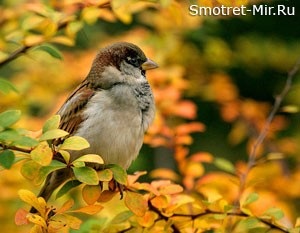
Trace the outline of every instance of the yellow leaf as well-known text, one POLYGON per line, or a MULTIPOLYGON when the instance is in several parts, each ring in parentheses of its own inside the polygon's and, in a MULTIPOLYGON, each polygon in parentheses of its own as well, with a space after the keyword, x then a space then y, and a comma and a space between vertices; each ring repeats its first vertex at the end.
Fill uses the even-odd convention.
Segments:
POLYGON ((68 138, 62 143, 64 144, 60 145, 59 149, 66 150, 81 150, 89 147, 90 146, 87 140, 81 137, 77 136, 73 136, 68 138))
POLYGON ((49 38, 49 42, 52 42, 68 46, 74 46, 75 42, 73 38, 70 38, 66 36, 56 36, 54 37, 50 39, 49 38))
POLYGON ((101 194, 101 187, 98 185, 85 185, 83 189, 82 190, 82 195, 85 202, 89 205, 91 205, 95 203, 99 198, 101 194))
POLYGON ((40 216, 36 214, 32 214, 30 213, 26 216, 28 220, 29 221, 37 225, 41 226, 46 229, 47 229, 47 225, 44 219, 40 216))
POLYGON ((33 207, 40 213, 43 215, 44 214, 46 210, 46 207, 43 202, 42 204, 35 195, 35 194, 28 190, 21 189, 23 190, 19 190, 18 194, 21 200, 22 200, 28 204, 33 207))
POLYGON ((92 7, 85 7, 82 12, 81 15, 82 19, 88 24, 92 24, 96 22, 101 14, 101 9, 98 8, 94 6, 90 6, 92 7))
POLYGON ((30 152, 32 160, 39 164, 43 166, 46 166, 50 164, 52 160, 53 155, 52 151, 47 142, 41 142, 36 148, 30 152))
POLYGON ((80 161, 83 162, 88 162, 93 163, 104 164, 104 162, 102 158, 101 159, 100 155, 94 154, 86 154, 88 155, 84 155, 73 161, 76 162, 80 161))
POLYGON ((145 200, 144 196, 138 193, 128 191, 126 192, 125 201, 125 205, 136 215, 142 217, 146 212, 148 208, 148 204, 146 198, 145 200))
POLYGON ((26 36, 23 43, 24 43, 24 45, 28 46, 32 46, 40 44, 44 42, 45 40, 44 36, 40 35, 30 35, 26 36))

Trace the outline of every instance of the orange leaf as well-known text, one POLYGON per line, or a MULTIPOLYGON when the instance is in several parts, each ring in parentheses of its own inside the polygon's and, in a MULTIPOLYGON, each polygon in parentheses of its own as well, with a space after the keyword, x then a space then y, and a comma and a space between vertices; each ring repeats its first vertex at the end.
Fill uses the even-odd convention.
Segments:
POLYGON ((163 168, 159 168, 154 170, 150 173, 151 178, 158 179, 158 178, 171 180, 174 181, 179 181, 180 179, 179 175, 175 173, 172 169, 163 168))
POLYGON ((156 212, 151 211, 148 211, 144 214, 145 215, 141 217, 137 217, 137 222, 143 227, 148 228, 152 226, 157 218, 158 218, 158 214, 154 213, 156 212))
POLYGON ((28 224, 29 222, 26 217, 28 213, 29 212, 21 208, 19 209, 18 209, 15 215, 15 224, 17 225, 21 225, 28 224))
POLYGON ((98 202, 107 202, 111 200, 117 193, 118 192, 114 192, 109 190, 104 190, 101 194, 98 200, 98 202))
POLYGON ((56 214, 60 214, 65 212, 69 210, 74 204, 74 200, 73 199, 69 199, 71 200, 66 201, 63 205, 56 213, 56 214))
POLYGON ((144 197, 144 196, 138 193, 128 191, 126 192, 125 201, 125 205, 136 215, 142 217, 146 212, 148 208, 147 201, 144 197))
POLYGON ((172 109, 172 111, 175 115, 188 119, 192 119, 196 117, 196 106, 193 102, 184 100, 186 101, 181 101, 175 105, 172 109))
POLYGON ((87 214, 91 215, 95 214, 99 212, 103 209, 103 206, 99 205, 88 205, 90 206, 86 206, 76 210, 70 212, 78 212, 87 214))
POLYGON ((159 189, 160 193, 164 195, 170 194, 174 194, 181 193, 183 191, 183 187, 179 185, 175 184, 169 184, 171 185, 164 186, 159 189))
POLYGON ((91 205, 95 203, 99 198, 101 194, 101 187, 98 185, 85 185, 82 191, 82 195, 85 202, 89 205, 91 205))
POLYGON ((196 153, 190 156, 190 160, 194 162, 201 162, 212 163, 214 159, 213 157, 214 156, 209 153, 205 152, 199 152, 197 153, 196 153))
POLYGON ((176 133, 179 135, 184 135, 189 134, 195 132, 203 132, 205 129, 205 125, 199 122, 194 122, 190 123, 182 124, 176 127, 176 133))
POLYGON ((128 186, 129 186, 134 183, 138 180, 140 176, 146 175, 148 173, 145 171, 138 171, 136 172, 132 175, 128 175, 127 178, 128 186))
POLYGON ((167 197, 169 196, 161 195, 159 196, 157 196, 152 199, 151 200, 151 204, 155 207, 159 209, 164 208, 166 208, 169 204, 170 200, 171 199, 167 197))

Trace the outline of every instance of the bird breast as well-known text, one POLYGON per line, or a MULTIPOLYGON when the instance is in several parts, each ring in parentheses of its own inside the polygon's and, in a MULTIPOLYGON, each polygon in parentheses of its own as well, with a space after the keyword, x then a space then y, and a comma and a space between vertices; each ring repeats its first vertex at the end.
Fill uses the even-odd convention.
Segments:
POLYGON ((76 135, 83 137, 90 143, 90 147, 83 151, 80 155, 90 153, 99 154, 104 160, 105 164, 117 164, 127 169, 138 154, 143 142, 144 133, 147 129, 152 121, 154 116, 154 106, 153 99, 150 87, 134 87, 124 84, 118 84, 110 89, 97 91, 95 95, 90 100, 83 114, 84 120, 77 131, 76 135))

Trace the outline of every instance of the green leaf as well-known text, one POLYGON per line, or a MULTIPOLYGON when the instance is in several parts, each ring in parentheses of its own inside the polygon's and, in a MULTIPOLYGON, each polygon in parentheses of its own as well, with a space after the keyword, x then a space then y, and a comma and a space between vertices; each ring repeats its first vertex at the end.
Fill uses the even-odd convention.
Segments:
POLYGON ((99 181, 97 173, 95 170, 89 167, 72 167, 75 177, 81 182, 86 184, 93 185, 98 185, 99 181))
POLYGON ((59 148, 59 149, 64 150, 81 150, 89 147, 90 146, 87 140, 81 137, 77 136, 73 136, 68 138, 67 138, 59 148))
POLYGON ((7 130, 0 132, 0 141, 8 142, 12 142, 19 139, 20 136, 19 133, 15 130, 10 129, 12 130, 7 130))
POLYGON ((35 49, 44 51, 46 52, 53 57, 57 59, 58 59, 62 60, 63 58, 63 57, 60 51, 53 46, 49 44, 44 44, 42 45, 35 48, 35 49))
POLYGON ((60 198, 62 196, 68 192, 72 189, 80 185, 81 184, 83 184, 80 181, 76 180, 71 180, 67 182, 60 188, 61 189, 57 192, 56 196, 56 199, 60 198))
POLYGON ((11 168, 11 167, 13 164, 15 157, 14 153, 10 150, 4 150, 4 151, 0 153, 0 165, 7 169, 11 168))
POLYGON ((104 161, 103 160, 99 155, 95 154, 86 154, 88 155, 84 155, 73 161, 74 162, 79 162, 77 161, 85 162, 96 163, 100 164, 104 164, 104 161))
POLYGON ((32 160, 28 160, 22 165, 21 170, 21 174, 26 178, 30 180, 34 180, 37 176, 41 167, 42 166, 32 160))
POLYGON ((42 141, 50 140, 60 138, 68 135, 69 133, 63 130, 59 129, 53 129, 48 131, 47 131, 41 136, 39 140, 42 141))
POLYGON ((258 200, 259 199, 259 195, 258 194, 254 192, 255 193, 250 193, 246 199, 242 204, 242 206, 245 206, 250 204, 258 200))
POLYGON ((121 167, 118 165, 114 164, 111 164, 107 165, 107 169, 108 167, 113 173, 114 179, 120 184, 126 185, 127 183, 127 174, 125 170, 121 167))
POLYGON ((0 79, 0 90, 3 94, 7 94, 12 91, 18 93, 18 91, 13 84, 5 79, 1 78, 0 79))
POLYGON ((17 110, 10 110, 0 113, 0 126, 3 128, 7 128, 9 127, 15 123, 20 119, 21 115, 21 111, 17 110))
POLYGON ((27 147, 34 147, 38 145, 38 141, 32 138, 25 136, 19 135, 19 137, 18 137, 13 141, 13 145, 15 145, 27 147))
POLYGON ((44 126, 43 127, 42 132, 44 133, 50 130, 58 129, 60 123, 60 119, 61 119, 60 115, 55 115, 53 116, 45 122, 44 126))
POLYGON ((100 181, 108 181, 112 180, 113 176, 113 174, 111 170, 109 169, 105 169, 103 170, 102 170, 98 172, 98 176, 100 181))
POLYGON ((124 211, 118 214, 114 217, 110 223, 113 224, 119 224, 125 222, 125 221, 129 220, 130 217, 133 216, 133 212, 132 212, 128 210, 127 210, 125 211, 124 211))
POLYGON ((282 210, 278 208, 274 207, 273 207, 271 208, 270 208, 266 211, 265 211, 261 217, 268 216, 272 217, 276 220, 279 220, 283 218, 284 216, 284 214, 282 210))
POLYGON ((215 158, 214 163, 215 166, 224 171, 231 173, 235 173, 235 168, 234 166, 230 161, 223 158, 215 158))
POLYGON ((66 168, 67 165, 63 163, 56 160, 52 160, 49 166, 45 166, 41 167, 38 173, 36 179, 35 177, 34 183, 38 185, 39 184, 40 184, 44 181, 48 174, 49 174, 54 171, 61 169, 66 168))

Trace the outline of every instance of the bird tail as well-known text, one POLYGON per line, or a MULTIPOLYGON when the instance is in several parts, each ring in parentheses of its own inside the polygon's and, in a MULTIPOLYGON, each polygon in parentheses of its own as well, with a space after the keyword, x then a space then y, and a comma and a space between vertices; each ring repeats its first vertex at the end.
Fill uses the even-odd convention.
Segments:
MULTIPOLYGON (((53 172, 48 175, 44 184, 39 194, 38 193, 38 197, 43 197, 45 200, 47 202, 51 196, 54 191, 65 181, 72 176, 71 175, 70 169, 64 168, 59 170, 53 172)), ((37 211, 33 206, 30 210, 30 213, 37 213, 37 211)))

